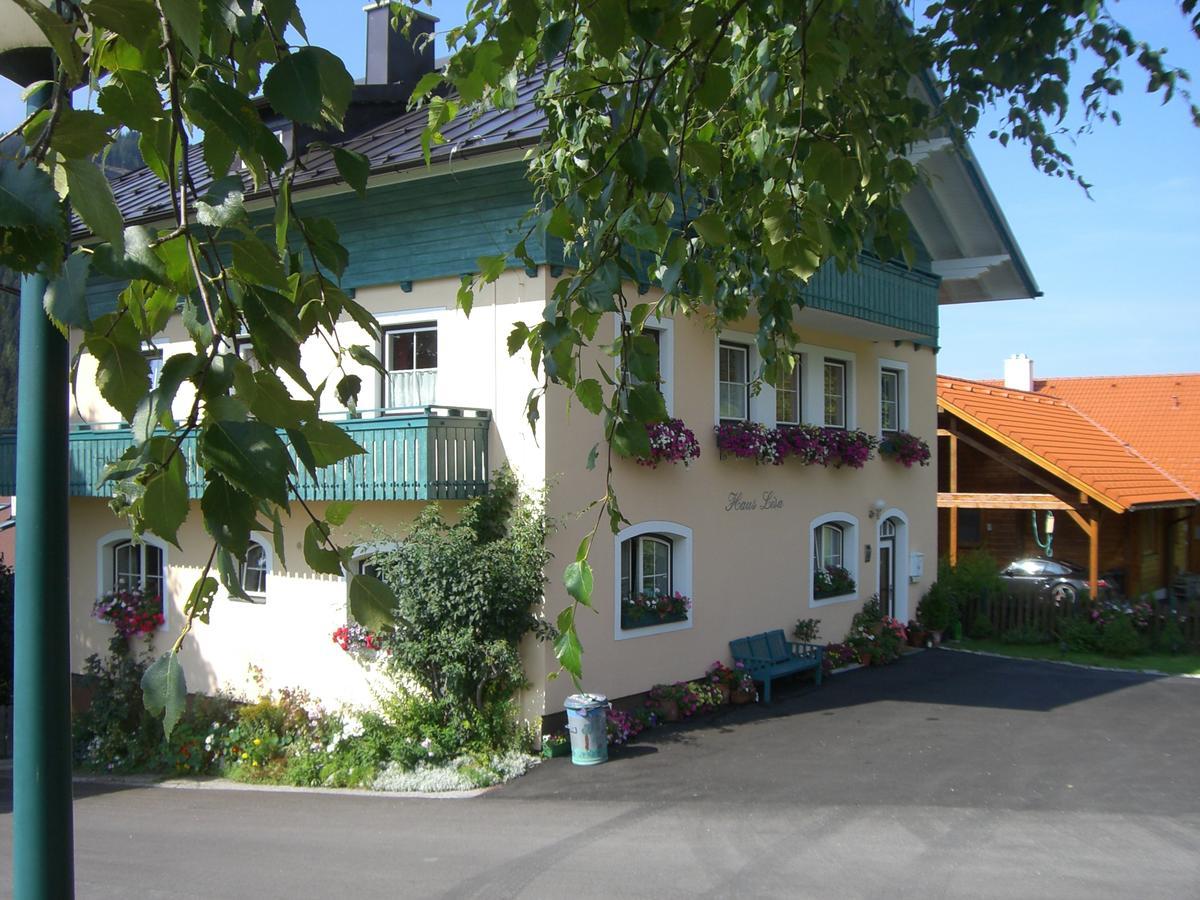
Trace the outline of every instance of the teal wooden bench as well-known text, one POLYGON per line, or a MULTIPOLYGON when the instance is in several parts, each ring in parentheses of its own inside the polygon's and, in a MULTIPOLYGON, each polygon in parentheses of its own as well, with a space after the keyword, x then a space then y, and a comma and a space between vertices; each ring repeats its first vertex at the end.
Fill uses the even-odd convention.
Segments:
POLYGON ((729 646, 735 664, 741 662, 754 680, 764 684, 764 703, 771 704, 771 686, 772 679, 811 669, 815 670, 815 683, 820 686, 823 672, 823 647, 819 645, 787 641, 783 629, 731 640, 729 646))

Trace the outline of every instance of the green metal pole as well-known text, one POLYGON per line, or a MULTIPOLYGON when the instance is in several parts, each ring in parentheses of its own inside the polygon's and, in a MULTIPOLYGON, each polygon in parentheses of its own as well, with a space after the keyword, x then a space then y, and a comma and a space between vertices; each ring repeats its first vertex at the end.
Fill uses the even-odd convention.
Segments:
MULTIPOLYGON (((60 900, 73 897, 72 770, 70 715, 70 653, 67 515, 68 433, 68 344, 42 311, 47 279, 39 273, 22 279, 18 375, 17 493, 19 517, 15 559, 13 864, 13 896, 25 900, 60 900)), ((49 102, 48 85, 29 97, 30 112, 49 102)))

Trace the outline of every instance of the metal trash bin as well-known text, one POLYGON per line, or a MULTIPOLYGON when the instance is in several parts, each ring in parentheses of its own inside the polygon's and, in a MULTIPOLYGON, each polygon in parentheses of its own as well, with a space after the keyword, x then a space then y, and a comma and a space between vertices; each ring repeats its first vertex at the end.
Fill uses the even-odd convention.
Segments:
POLYGON ((567 714, 567 730, 570 736, 573 765, 593 765, 608 761, 607 712, 611 705, 605 695, 587 694, 576 694, 568 697, 564 704, 567 714))

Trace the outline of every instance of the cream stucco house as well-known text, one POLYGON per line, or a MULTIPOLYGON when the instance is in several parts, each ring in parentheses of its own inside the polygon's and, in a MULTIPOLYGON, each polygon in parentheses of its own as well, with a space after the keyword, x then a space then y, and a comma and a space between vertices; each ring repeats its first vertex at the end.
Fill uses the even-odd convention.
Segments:
MULTIPOLYGON (((647 690, 653 683, 695 677, 714 659, 727 659, 729 639, 818 617, 824 639, 839 640, 862 601, 878 592, 898 619, 910 617, 936 570, 936 466, 911 468, 877 457, 860 469, 760 464, 719 454, 712 432, 720 421, 805 422, 881 434, 885 427, 904 429, 936 445, 935 366, 939 304, 1035 296, 1036 286, 976 163, 945 140, 914 149, 914 156, 932 177, 905 204, 920 248, 916 269, 864 257, 857 273, 818 272, 798 318, 800 368, 786 385, 750 390, 757 368, 753 321, 716 334, 691 318, 654 319, 666 406, 699 437, 702 454, 691 466, 616 464, 622 511, 632 524, 616 535, 602 533, 592 546, 597 614, 580 616, 585 688, 617 697, 647 690), (621 596, 646 588, 679 592, 693 601, 684 618, 662 623, 621 619, 621 596), (837 564, 849 571, 856 586, 839 596, 818 598, 813 589, 814 567, 837 564)), ((354 419, 328 395, 325 412, 367 448, 369 454, 300 484, 303 497, 319 512, 329 500, 360 501, 338 538, 361 545, 362 565, 369 565, 371 525, 399 534, 429 499, 454 507, 485 490, 489 471, 508 461, 528 486, 551 482, 550 512, 566 523, 550 540, 555 555, 545 602, 550 619, 569 601, 558 577, 590 523, 574 515, 603 493, 603 473, 584 467, 589 450, 602 436, 602 423, 552 391, 535 434, 526 423, 522 403, 537 382, 526 357, 509 358, 505 341, 515 322, 537 320, 564 266, 561 245, 529 246, 537 267, 512 267, 477 297, 469 319, 456 310, 455 289, 478 257, 500 248, 532 197, 520 160, 542 125, 526 85, 523 105, 452 125, 428 168, 420 156, 424 113, 403 111, 408 89, 433 60, 395 45, 368 61, 367 83, 356 87, 356 113, 345 143, 370 157, 374 169, 365 201, 340 182, 327 150, 308 149, 296 192, 305 209, 333 218, 352 255, 343 283, 384 327, 378 350, 389 376, 362 369, 366 410, 354 419)), ((211 618, 185 645, 184 662, 192 691, 242 685, 252 664, 272 687, 299 686, 330 703, 370 701, 370 675, 330 639, 348 616, 344 580, 308 571, 299 548, 303 524, 297 517, 282 560, 262 535, 245 566, 244 586, 254 603, 219 597, 211 618)), ((166 620, 157 648, 166 649, 180 622, 182 603, 210 547, 196 511, 180 533, 181 550, 150 538, 139 546, 107 507, 99 471, 128 445, 129 436, 96 390, 85 355, 71 412, 70 569, 74 670, 104 645, 109 630, 89 616, 95 597, 116 583, 138 579, 163 591, 166 620)), ((530 643, 524 652, 530 687, 522 703, 531 716, 561 710, 570 679, 546 680, 557 667, 551 645, 530 643)), ((162 223, 171 204, 144 170, 113 182, 128 223, 162 223)), ((175 320, 148 354, 159 361, 190 347, 182 324, 175 320)), ((332 368, 326 347, 305 346, 302 361, 316 383, 332 368)), ((94 282, 89 297, 95 309, 111 306, 120 283, 94 282)), ((367 335, 348 319, 338 325, 343 343, 367 343, 367 335)), ((0 483, 11 479, 11 445, 0 441, 0 483)), ((278 121, 287 141, 306 138, 278 121)), ((386 29, 381 9, 367 26, 386 29)))

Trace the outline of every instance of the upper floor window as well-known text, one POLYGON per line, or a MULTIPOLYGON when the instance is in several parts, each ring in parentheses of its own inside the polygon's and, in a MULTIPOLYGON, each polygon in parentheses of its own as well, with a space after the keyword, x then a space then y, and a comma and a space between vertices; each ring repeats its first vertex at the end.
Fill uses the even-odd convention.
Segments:
POLYGON ((824 426, 843 428, 847 428, 847 363, 840 360, 825 359, 824 364, 824 426))
POLYGON ((387 408, 404 408, 428 406, 435 404, 438 357, 437 324, 432 321, 391 327, 383 331, 383 362, 387 375, 384 385, 383 405, 387 408))
POLYGON ((718 349, 718 368, 719 420, 724 421, 748 421, 750 413, 750 346, 721 340, 718 349))
POLYGON ((798 425, 802 421, 801 384, 801 360, 797 356, 792 372, 785 374, 781 373, 777 381, 775 393, 776 401, 776 424, 798 425))
POLYGON ((907 430, 909 426, 908 379, 908 364, 904 362, 879 358, 879 408, 880 422, 879 426, 881 434, 907 430))
POLYGON ((143 348, 142 353, 148 364, 149 370, 150 387, 152 391, 158 387, 164 360, 163 355, 161 350, 152 346, 147 346, 143 348))

